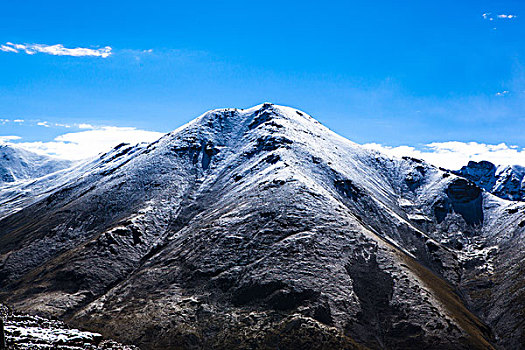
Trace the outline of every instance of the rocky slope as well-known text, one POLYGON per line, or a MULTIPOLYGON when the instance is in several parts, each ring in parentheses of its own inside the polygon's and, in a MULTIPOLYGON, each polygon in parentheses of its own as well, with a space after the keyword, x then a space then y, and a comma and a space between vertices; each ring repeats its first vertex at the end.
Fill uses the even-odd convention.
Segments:
POLYGON ((341 138, 301 111, 268 103, 247 110, 225 109, 209 112, 148 146, 123 146, 63 177, 56 176, 31 189, 31 200, 0 196, 7 210, 0 222, 0 298, 20 311, 59 317, 68 322, 146 349, 235 349, 258 348, 303 349, 411 348, 448 349, 517 349, 525 343, 525 317, 524 250, 525 203, 506 201, 488 193, 469 180, 412 158, 392 159, 341 138))
POLYGON ((72 163, 68 161, 37 154, 17 147, 6 145, 0 145, 0 186, 18 181, 36 178, 70 167, 72 163))
POLYGON ((480 187, 503 199, 525 201, 525 168, 517 165, 511 166, 497 166, 487 161, 476 162, 471 160, 467 166, 462 167, 459 171, 453 172, 470 180, 480 187))

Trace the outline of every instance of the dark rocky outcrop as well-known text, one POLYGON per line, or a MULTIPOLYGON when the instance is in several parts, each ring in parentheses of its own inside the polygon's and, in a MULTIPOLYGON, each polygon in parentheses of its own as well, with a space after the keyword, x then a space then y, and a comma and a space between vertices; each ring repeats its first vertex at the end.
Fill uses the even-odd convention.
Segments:
POLYGON ((483 223, 483 199, 481 189, 473 183, 463 179, 457 179, 451 182, 447 188, 446 193, 450 201, 451 206, 454 211, 462 216, 466 223, 470 225, 479 225, 483 223))

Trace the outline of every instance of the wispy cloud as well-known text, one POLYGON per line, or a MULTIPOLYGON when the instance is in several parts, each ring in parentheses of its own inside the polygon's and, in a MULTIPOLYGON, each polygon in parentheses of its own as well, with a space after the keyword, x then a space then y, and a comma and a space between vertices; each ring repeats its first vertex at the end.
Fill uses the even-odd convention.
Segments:
POLYGON ((19 136, 9 135, 7 136, 0 136, 0 144, 4 144, 9 142, 10 141, 18 140, 22 138, 19 136))
POLYGON ((93 125, 85 123, 80 123, 82 124, 77 124, 78 128, 83 129, 94 129, 95 127, 93 125))
POLYGON ((500 19, 513 19, 517 17, 516 15, 508 14, 500 14, 496 16, 500 19))
POLYGON ((37 122, 37 125, 39 126, 48 127, 49 129, 50 125, 49 122, 45 121, 41 122, 37 122))
POLYGON ((368 148, 380 151, 389 155, 398 157, 405 156, 410 156, 415 158, 422 159, 434 165, 454 170, 458 169, 465 165, 471 160, 477 161, 486 160, 498 165, 520 165, 525 166, 525 149, 521 149, 517 146, 508 145, 504 143, 495 145, 473 142, 466 142, 450 141, 448 142, 437 142, 428 144, 421 147, 405 146, 392 147, 374 143, 365 144, 364 146, 368 148))
POLYGON ((493 20, 493 16, 492 18, 491 13, 485 13, 481 15, 483 16, 482 17, 486 20, 490 20, 491 21, 493 20))
MULTIPOLYGON (((88 129, 97 129, 97 127, 87 123, 74 123, 70 124, 66 123, 54 123, 47 121, 38 121, 35 125, 47 127, 67 128, 88 129)), ((14 123, 18 120, 13 120, 14 123)), ((24 120, 21 121, 24 122, 24 120)))
POLYGON ((126 127, 105 126, 101 127, 93 127, 93 129, 84 131, 67 133, 56 137, 53 141, 45 142, 40 141, 34 142, 23 142, 21 138, 17 136, 0 136, 0 143, 14 144, 18 146, 33 152, 71 160, 79 160, 95 156, 100 153, 108 151, 111 148, 123 142, 134 144, 154 141, 161 137, 163 133, 137 129, 133 127, 126 127))
POLYGON ((60 44, 51 45, 41 44, 17 44, 8 42, 0 46, 0 51, 15 53, 25 53, 31 55, 38 53, 42 53, 59 56, 64 56, 83 57, 87 56, 107 58, 112 54, 112 48, 109 46, 95 49, 78 47, 76 48, 67 48, 60 44))
POLYGON ((7 52, 18 53, 19 51, 13 47, 12 47, 8 45, 0 45, 0 51, 7 52))
POLYGON ((508 90, 503 90, 505 91, 498 92, 494 95, 499 96, 504 96, 510 93, 509 92, 508 90))
POLYGON ((33 127, 36 126, 40 127, 53 128, 65 128, 70 129, 70 128, 83 130, 90 129, 94 129, 101 128, 91 124, 85 123, 73 123, 53 122, 45 120, 36 119, 19 119, 21 118, 15 119, 4 119, 0 118, 0 125, 11 124, 15 124, 20 127, 21 125, 33 127))
POLYGON ((508 19, 506 20, 512 19, 516 19, 517 17, 517 15, 511 14, 501 14, 493 15, 492 13, 488 12, 487 13, 483 13, 482 16, 485 20, 493 21, 496 19, 501 19, 503 20, 508 19))
POLYGON ((54 124, 56 127, 71 128, 71 125, 63 123, 56 123, 54 124))

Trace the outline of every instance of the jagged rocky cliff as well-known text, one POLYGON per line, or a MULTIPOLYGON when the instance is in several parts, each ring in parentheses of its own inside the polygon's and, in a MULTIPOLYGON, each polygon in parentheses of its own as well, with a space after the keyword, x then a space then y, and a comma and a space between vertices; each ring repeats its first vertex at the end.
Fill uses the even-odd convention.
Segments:
POLYGON ((524 257, 525 203, 503 200, 483 190, 472 181, 411 158, 395 159, 363 148, 335 134, 303 112, 267 103, 247 110, 225 109, 211 111, 148 146, 122 146, 66 174, 38 182, 27 199, 0 195, 5 210, 0 221, 0 299, 20 311, 56 316, 68 322, 146 349, 244 349, 248 348, 313 349, 403 348, 464 349, 520 348, 525 343, 524 310, 524 257))

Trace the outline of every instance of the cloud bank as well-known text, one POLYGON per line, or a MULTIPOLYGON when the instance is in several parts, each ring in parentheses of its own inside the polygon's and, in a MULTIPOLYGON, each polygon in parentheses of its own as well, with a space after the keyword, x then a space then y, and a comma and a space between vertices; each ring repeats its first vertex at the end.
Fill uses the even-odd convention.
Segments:
POLYGON ((459 169, 471 160, 476 161, 486 160, 498 165, 520 165, 525 166, 525 149, 521 149, 516 146, 510 146, 504 143, 495 145, 473 142, 466 142, 450 141, 448 142, 437 142, 428 144, 418 148, 411 146, 404 146, 392 147, 374 143, 364 144, 366 148, 377 150, 391 156, 401 157, 402 156, 409 156, 424 160, 431 164, 453 170, 459 169))
POLYGON ((40 154, 48 155, 64 159, 73 160, 79 160, 89 158, 106 151, 123 142, 133 144, 144 142, 153 142, 165 134, 162 133, 137 129, 133 127, 123 127, 105 126, 84 131, 67 133, 56 137, 53 141, 45 142, 40 141, 32 142, 20 142, 20 137, 16 136, 0 136, 0 143, 12 144, 30 151, 40 154))
POLYGON ((53 45, 39 44, 16 44, 8 42, 0 46, 0 51, 15 53, 25 53, 31 55, 38 53, 43 53, 58 56, 87 57, 85 56, 108 58, 112 53, 112 48, 109 46, 97 49, 83 48, 79 47, 75 48, 67 48, 60 44, 53 45))

